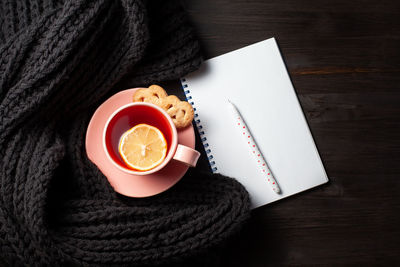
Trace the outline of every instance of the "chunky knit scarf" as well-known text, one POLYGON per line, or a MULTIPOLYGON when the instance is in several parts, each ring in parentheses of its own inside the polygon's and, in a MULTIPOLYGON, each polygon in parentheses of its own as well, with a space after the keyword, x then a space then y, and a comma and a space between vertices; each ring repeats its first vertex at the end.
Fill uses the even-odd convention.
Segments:
POLYGON ((125 88, 118 88, 118 84, 123 78, 132 87, 178 78, 197 68, 201 62, 198 43, 186 21, 181 7, 174 1, 102 0, 5 0, 0 2, 0 239, 0 261, 9 266, 122 266, 155 265, 179 262, 215 246, 235 232, 249 214, 249 200, 246 191, 234 180, 218 175, 213 175, 193 169, 173 188, 157 196, 141 199, 126 198, 115 193, 101 172, 87 159, 84 146, 84 137, 89 120, 96 107, 114 93, 125 88))

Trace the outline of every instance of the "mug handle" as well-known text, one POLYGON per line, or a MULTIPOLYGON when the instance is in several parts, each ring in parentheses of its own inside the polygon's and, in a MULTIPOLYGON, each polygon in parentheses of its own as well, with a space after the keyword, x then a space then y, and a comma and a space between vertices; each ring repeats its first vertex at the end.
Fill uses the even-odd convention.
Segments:
POLYGON ((175 154, 173 157, 173 159, 183 163, 191 167, 195 167, 200 156, 200 152, 197 151, 189 147, 179 144, 178 143, 177 148, 175 154))

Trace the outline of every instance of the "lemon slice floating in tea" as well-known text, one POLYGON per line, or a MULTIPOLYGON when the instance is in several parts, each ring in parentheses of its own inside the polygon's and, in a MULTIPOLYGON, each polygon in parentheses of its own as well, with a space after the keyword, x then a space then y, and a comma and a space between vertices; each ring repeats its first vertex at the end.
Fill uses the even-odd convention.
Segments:
POLYGON ((156 127, 146 124, 138 124, 123 134, 120 140, 118 149, 121 156, 125 163, 132 169, 140 171, 146 171, 152 169, 162 163, 166 156, 167 152, 167 142, 161 131, 156 127))

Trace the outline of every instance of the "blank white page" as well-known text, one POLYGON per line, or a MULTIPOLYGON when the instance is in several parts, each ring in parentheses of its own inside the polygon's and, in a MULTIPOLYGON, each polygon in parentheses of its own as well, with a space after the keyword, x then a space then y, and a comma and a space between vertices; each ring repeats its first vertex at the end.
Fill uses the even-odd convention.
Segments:
POLYGON ((208 144, 217 172, 237 179, 249 192, 253 208, 281 199, 327 182, 328 179, 306 121, 275 40, 272 38, 205 61, 200 69, 181 80, 187 96, 198 114, 199 123, 206 139, 203 144, 208 144), (270 187, 265 177, 258 168, 257 163, 241 134, 235 126, 235 122, 231 111, 228 106, 227 99, 231 100, 239 110, 281 189, 282 194, 276 194, 270 187))

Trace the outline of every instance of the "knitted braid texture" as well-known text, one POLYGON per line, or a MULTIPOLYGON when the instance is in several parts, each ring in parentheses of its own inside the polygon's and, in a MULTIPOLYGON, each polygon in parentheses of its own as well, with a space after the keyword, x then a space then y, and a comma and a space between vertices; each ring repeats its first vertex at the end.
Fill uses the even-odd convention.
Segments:
POLYGON ((132 87, 178 78, 196 69, 201 62, 198 42, 188 24, 181 6, 175 1, 97 0, 5 0, 0 3, 0 258, 8 266, 143 266, 177 263, 204 252, 225 240, 236 231, 249 214, 249 197, 243 187, 233 179, 192 170, 173 188, 157 196, 141 199, 128 198, 115 193, 103 175, 86 157, 84 142, 87 125, 96 107, 118 90, 118 83, 124 79, 132 87))

